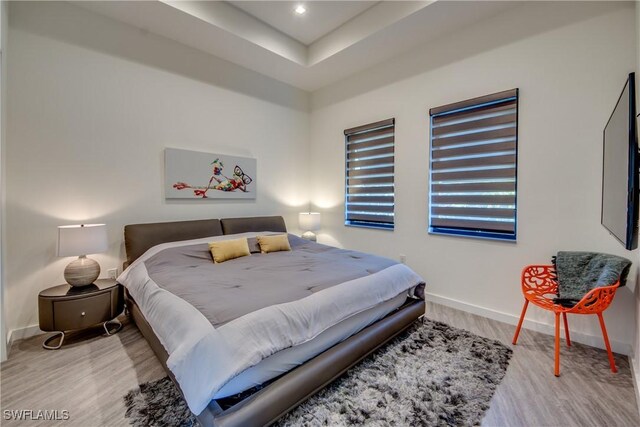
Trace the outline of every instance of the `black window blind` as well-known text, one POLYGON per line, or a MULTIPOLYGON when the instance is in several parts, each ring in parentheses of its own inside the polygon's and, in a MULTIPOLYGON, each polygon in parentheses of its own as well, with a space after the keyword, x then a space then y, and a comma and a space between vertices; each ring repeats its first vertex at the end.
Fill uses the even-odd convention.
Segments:
POLYGON ((430 232, 516 240, 516 202, 518 115, 518 88, 431 109, 430 191, 429 228, 430 232))
POLYGON ((345 224, 371 227, 394 228, 394 137, 395 119, 390 119, 345 130, 346 152, 346 181, 345 224))

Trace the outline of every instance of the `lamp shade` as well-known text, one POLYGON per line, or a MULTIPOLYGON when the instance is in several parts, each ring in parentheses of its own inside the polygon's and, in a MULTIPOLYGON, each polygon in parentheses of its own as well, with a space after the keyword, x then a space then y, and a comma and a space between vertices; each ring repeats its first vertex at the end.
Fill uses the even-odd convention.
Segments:
POLYGON ((310 231, 315 231, 320 229, 321 217, 320 213, 314 212, 303 212, 299 214, 299 226, 301 230, 310 231))
POLYGON ((58 256, 62 257, 69 256, 78 256, 103 252, 107 251, 108 243, 106 229, 106 224, 87 224, 81 225, 62 226, 58 227, 58 256))

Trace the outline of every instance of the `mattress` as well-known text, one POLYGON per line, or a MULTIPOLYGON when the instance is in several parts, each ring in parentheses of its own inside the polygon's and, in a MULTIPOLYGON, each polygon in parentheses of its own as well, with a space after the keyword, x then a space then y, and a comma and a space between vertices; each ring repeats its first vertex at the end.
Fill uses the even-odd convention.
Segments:
POLYGON ((235 394, 289 370, 357 332, 398 307, 425 282, 409 268, 392 260, 358 252, 324 246, 290 236, 292 252, 254 255, 214 265, 207 250, 207 242, 243 237, 252 238, 265 232, 219 236, 180 242, 165 243, 151 248, 128 267, 118 279, 127 289, 168 354, 167 365, 178 383, 192 412, 199 415, 212 399, 235 394))

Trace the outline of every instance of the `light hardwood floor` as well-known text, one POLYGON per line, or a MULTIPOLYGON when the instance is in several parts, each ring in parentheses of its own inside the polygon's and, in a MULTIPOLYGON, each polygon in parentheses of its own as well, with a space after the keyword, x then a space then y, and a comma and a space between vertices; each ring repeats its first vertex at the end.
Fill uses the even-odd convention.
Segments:
MULTIPOLYGON (((125 320, 125 326, 118 334, 108 337, 102 336, 99 328, 70 337, 61 350, 47 351, 40 348, 43 335, 14 343, 8 361, 2 363, 0 371, 0 385, 2 416, 0 423, 4 426, 64 425, 69 426, 126 426, 122 396, 140 383, 165 376, 164 371, 137 328, 125 320), (4 420, 4 411, 20 409, 47 410, 69 410, 70 420, 62 422, 43 421, 37 422, 17 422, 4 420)), ((552 373, 553 341, 552 337, 527 330, 523 330, 506 375, 496 392, 483 422, 484 426, 640 426, 639 418, 628 360, 623 356, 616 355, 619 372, 613 375, 609 370, 606 352, 578 344, 566 349, 563 341, 560 378, 555 378, 552 373)), ((509 344, 515 327, 439 305, 428 303, 427 317, 509 344)))

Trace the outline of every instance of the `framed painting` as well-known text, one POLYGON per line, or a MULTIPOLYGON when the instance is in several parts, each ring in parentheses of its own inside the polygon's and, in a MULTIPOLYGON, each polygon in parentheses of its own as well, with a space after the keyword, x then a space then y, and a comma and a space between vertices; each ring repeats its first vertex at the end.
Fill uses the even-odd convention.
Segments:
POLYGON ((170 199, 256 199, 256 159, 178 149, 165 148, 165 198, 170 199))

